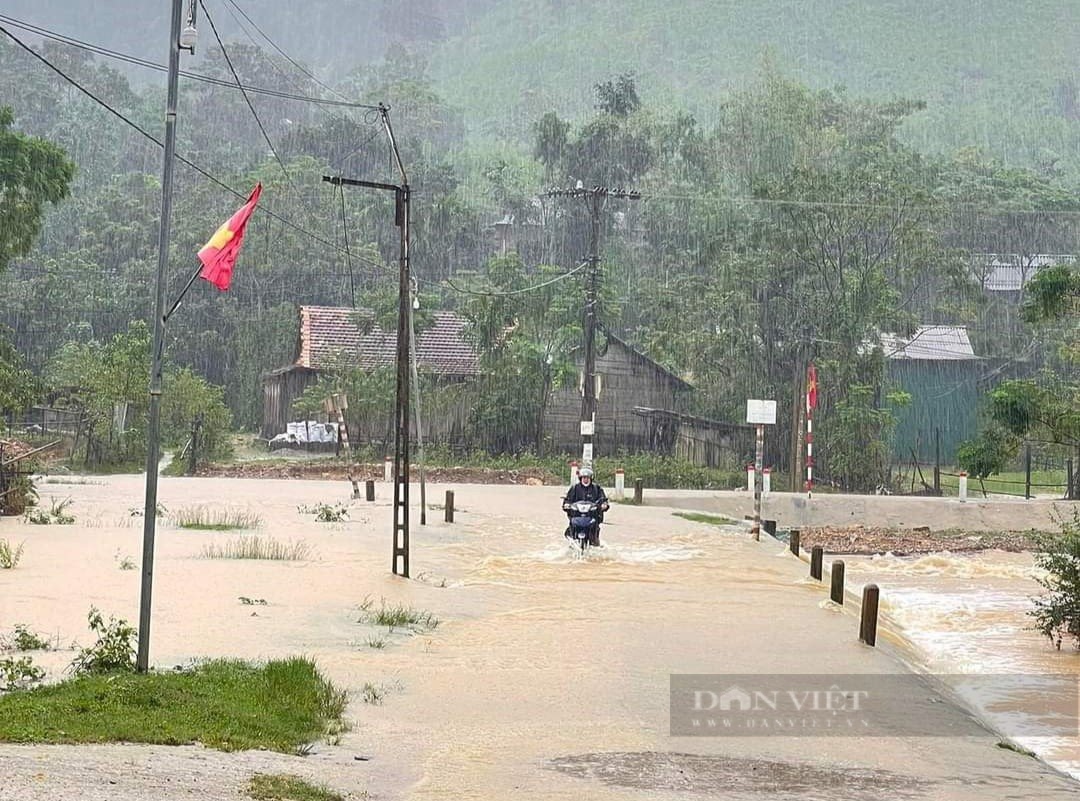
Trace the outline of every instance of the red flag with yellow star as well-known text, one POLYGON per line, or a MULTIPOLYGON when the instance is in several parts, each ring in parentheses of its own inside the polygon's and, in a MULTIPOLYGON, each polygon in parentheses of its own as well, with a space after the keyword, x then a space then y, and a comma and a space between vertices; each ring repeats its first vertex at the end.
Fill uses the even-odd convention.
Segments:
POLYGON ((237 258, 244 234, 245 227, 256 206, 262 190, 262 184, 258 183, 246 203, 221 227, 198 253, 198 257, 203 265, 200 276, 216 286, 219 290, 226 291, 230 285, 233 267, 237 258))
POLYGON ((816 369, 813 363, 809 363, 807 378, 807 410, 814 410, 817 406, 817 388, 818 390, 816 369))

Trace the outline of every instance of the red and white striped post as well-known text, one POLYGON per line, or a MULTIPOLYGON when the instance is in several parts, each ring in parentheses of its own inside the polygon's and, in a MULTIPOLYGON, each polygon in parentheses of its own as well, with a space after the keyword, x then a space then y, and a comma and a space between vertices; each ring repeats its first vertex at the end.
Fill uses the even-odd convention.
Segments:
POLYGON ((808 499, 812 498, 813 480, 813 411, 817 405, 817 380, 816 369, 813 363, 808 365, 806 404, 806 490, 808 499))
POLYGON ((771 468, 767 467, 763 469, 763 479, 762 490, 764 494, 769 494, 771 491, 771 468))
POLYGON ((753 463, 747 464, 747 492, 753 492, 755 488, 755 468, 753 463))
POLYGON ((625 476, 624 469, 619 468, 615 470, 614 486, 616 499, 623 500, 625 492, 625 476))
POLYGON ((572 486, 577 483, 578 479, 578 461, 570 461, 570 485, 572 486))
POLYGON ((389 484, 393 479, 393 462, 390 456, 386 456, 384 462, 384 481, 389 484))

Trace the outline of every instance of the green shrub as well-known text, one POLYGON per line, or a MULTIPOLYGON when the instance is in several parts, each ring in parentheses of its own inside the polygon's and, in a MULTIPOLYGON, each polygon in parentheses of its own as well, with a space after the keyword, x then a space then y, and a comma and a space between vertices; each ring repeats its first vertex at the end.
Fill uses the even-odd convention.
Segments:
POLYGON ((26 689, 42 680, 45 674, 42 669, 34 665, 30 657, 26 656, 17 659, 10 657, 0 659, 0 691, 7 692, 26 689))
POLYGON ((313 505, 302 505, 298 507, 298 511, 302 514, 314 514, 316 522, 342 522, 348 519, 348 507, 343 504, 336 504, 321 503, 313 505))
POLYGON ((173 513, 171 519, 174 524, 181 528, 193 530, 211 530, 216 531, 236 529, 248 530, 258 528, 262 522, 261 516, 251 511, 214 508, 203 506, 194 506, 182 508, 173 513))
POLYGON ((29 510, 24 514, 27 522, 37 525, 69 525, 75 523, 75 518, 65 511, 72 502, 69 498, 61 501, 53 500, 49 509, 38 508, 29 510))
POLYGON ((1076 647, 1080 650, 1080 512, 1074 512, 1073 519, 1062 523, 1062 533, 1058 535, 1041 535, 1038 539, 1038 549, 1035 555, 1036 565, 1047 572, 1047 576, 1038 580, 1047 592, 1044 596, 1034 599, 1035 608, 1029 613, 1036 619, 1036 628, 1053 642, 1059 650, 1066 638, 1071 639, 1076 647))
POLYGON ((0 639, 0 644, 4 649, 22 652, 41 650, 49 650, 50 642, 31 630, 25 624, 16 624, 12 634, 0 639))
POLYGON ((135 666, 135 651, 134 642, 138 631, 126 621, 112 617, 106 622, 98 609, 92 606, 87 616, 90 630, 97 636, 96 644, 82 649, 69 666, 70 671, 76 675, 134 671, 135 666))
POLYGON ((202 557, 210 559, 249 559, 287 561, 302 561, 311 558, 313 554, 312 547, 303 541, 293 542, 282 542, 269 537, 264 538, 242 535, 236 539, 227 541, 224 545, 213 543, 203 546, 202 557))

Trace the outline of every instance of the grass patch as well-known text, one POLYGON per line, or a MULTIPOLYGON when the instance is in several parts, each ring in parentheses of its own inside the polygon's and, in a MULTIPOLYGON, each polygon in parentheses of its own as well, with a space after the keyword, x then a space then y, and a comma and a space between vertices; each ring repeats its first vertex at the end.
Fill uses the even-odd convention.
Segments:
POLYGON ((258 665, 232 660, 211 661, 184 672, 139 674, 119 673, 81 676, 53 685, 0 697, 0 742, 25 743, 80 743, 131 742, 176 745, 195 743, 225 751, 264 749, 290 753, 325 734, 329 727, 340 723, 346 704, 346 694, 333 686, 307 658, 291 658, 258 665))
POLYGON ((362 615, 358 622, 387 627, 391 630, 398 628, 409 628, 423 631, 435 629, 441 621, 430 612, 423 610, 419 610, 404 604, 388 604, 383 600, 378 609, 372 609, 372 602, 367 598, 361 606, 362 615))
MULTIPOLYGON (((1003 472, 983 479, 968 478, 968 498, 983 498, 983 485, 988 495, 1000 494, 1024 497, 1026 485, 1026 475, 1023 470, 1003 472)), ((1032 495, 1064 495, 1066 487, 1066 470, 1041 471, 1032 470, 1032 495)), ((959 472, 959 468, 950 466, 942 466, 941 485, 943 496, 959 496, 959 475, 951 475, 959 472)), ((902 491, 911 491, 912 471, 910 465, 899 467, 896 480, 902 491)), ((928 483, 932 483, 933 467, 923 466, 921 475, 928 483)), ((915 491, 921 490, 922 486, 918 473, 915 472, 915 491)))
POLYGON ((258 528, 262 522, 261 516, 251 511, 214 508, 203 506, 194 506, 180 509, 173 513, 172 518, 173 523, 182 529, 219 531, 230 530, 250 530, 258 528))
POLYGON ((26 522, 37 525, 69 525, 75 523, 75 517, 67 513, 67 508, 73 501, 69 498, 61 501, 53 500, 48 509, 38 508, 27 510, 25 516, 26 522))
POLYGON ((256 801, 344 801, 343 796, 322 786, 314 785, 294 775, 284 774, 257 774, 251 780, 248 787, 247 794, 256 801))
POLYGON ((672 515, 694 522, 723 526, 738 524, 739 521, 729 517, 702 513, 682 512, 674 512, 672 515))
POLYGON ((102 485, 106 482, 80 477, 65 477, 51 476, 44 479, 44 484, 67 485, 102 485))
POLYGON ((385 637, 371 637, 366 640, 366 645, 370 648, 380 650, 385 648, 387 643, 385 637))
POLYGON ((283 542, 269 537, 243 536, 222 543, 211 543, 203 546, 202 557, 210 559, 246 559, 288 561, 302 561, 310 559, 313 555, 313 548, 303 541, 291 542, 283 542))
POLYGON ((343 504, 339 504, 319 503, 314 505, 304 505, 298 506, 298 512, 302 514, 309 514, 314 515, 316 522, 324 522, 328 523, 343 522, 349 518, 348 507, 343 504))
POLYGON ((0 569, 12 569, 16 568, 24 552, 24 543, 20 543, 16 546, 11 544, 7 539, 0 539, 0 569))

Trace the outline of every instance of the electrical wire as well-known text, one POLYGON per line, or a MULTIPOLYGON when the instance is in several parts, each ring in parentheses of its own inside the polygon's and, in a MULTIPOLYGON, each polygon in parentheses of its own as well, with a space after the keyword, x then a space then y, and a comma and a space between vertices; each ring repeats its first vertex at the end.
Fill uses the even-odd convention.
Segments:
MULTIPOLYGON (((20 39, 4 26, 0 24, 0 33, 4 34, 30 55, 42 63, 72 86, 160 148, 164 146, 160 139, 150 133, 88 89, 20 39)), ((280 214, 265 206, 260 205, 260 211, 291 229, 308 237, 314 241, 341 253, 341 248, 280 214)), ((175 158, 212 183, 225 190, 241 200, 246 200, 249 195, 230 186, 202 167, 178 153, 175 158)), ((376 261, 357 256, 359 260, 381 271, 385 271, 386 267, 376 261)))
POLYGON ((512 296, 538 290, 556 283, 570 277, 579 272, 590 264, 587 260, 575 268, 554 278, 536 285, 516 290, 504 291, 477 291, 458 286, 449 278, 445 279, 444 283, 456 291, 466 294, 485 297, 501 297, 512 296))
MULTIPOLYGON (((215 38, 238 88, 241 92, 248 107, 252 114, 263 137, 275 158, 285 177, 291 189, 303 200, 293 181, 292 177, 272 141, 240 79, 225 45, 218 33, 215 23, 203 0, 198 0, 199 5, 207 19, 215 38)), ((314 215, 309 206, 308 213, 314 215)))
MULTIPOLYGON (((59 43, 132 65, 163 72, 168 72, 168 66, 100 46, 41 27, 0 13, 0 21, 13 27, 59 43)), ((333 100, 244 84, 243 87, 247 92, 322 106, 362 109, 374 112, 378 112, 378 106, 346 100, 333 100)), ((189 79, 228 89, 238 89, 237 84, 211 76, 180 69, 180 75, 189 79)), ((367 123, 372 124, 377 118, 364 118, 367 123)))

